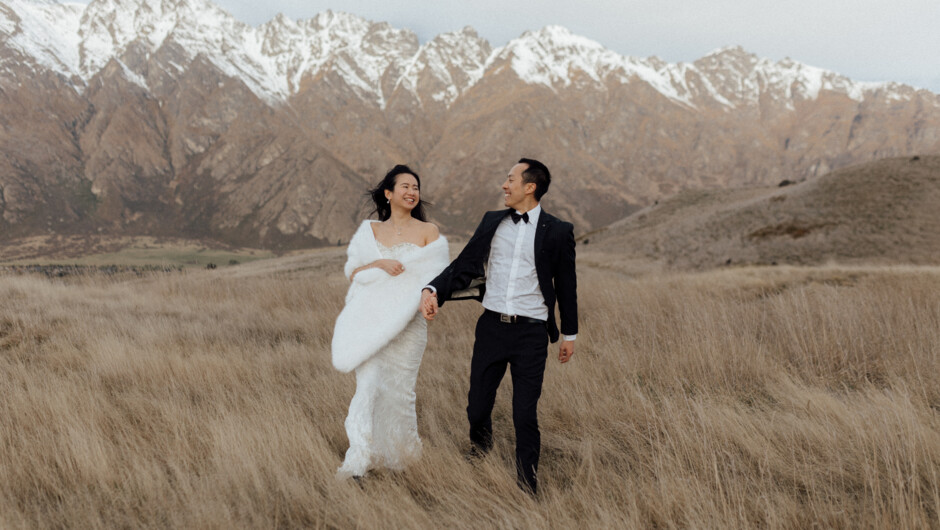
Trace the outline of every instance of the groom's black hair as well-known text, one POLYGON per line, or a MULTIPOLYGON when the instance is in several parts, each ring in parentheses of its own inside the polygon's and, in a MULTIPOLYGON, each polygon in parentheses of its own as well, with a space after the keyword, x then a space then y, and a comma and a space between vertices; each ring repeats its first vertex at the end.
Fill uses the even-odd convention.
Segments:
POLYGON ((372 200, 374 204, 374 208, 373 213, 378 213, 379 221, 384 221, 390 218, 391 212, 390 206, 384 194, 385 190, 393 191, 398 175, 403 174, 409 174, 415 177, 418 184, 419 192, 419 199, 418 203, 411 211, 411 216, 422 221, 427 221, 424 206, 430 204, 420 198, 421 183, 420 178, 416 172, 412 170, 406 165, 398 164, 393 167, 385 176, 381 182, 374 188, 369 190, 367 194, 372 200))
POLYGON ((536 189, 534 193, 534 197, 536 201, 540 201, 541 197, 547 192, 551 181, 551 174, 547 167, 542 163, 534 159, 522 158, 517 163, 523 163, 529 166, 523 173, 523 183, 536 183, 536 189))

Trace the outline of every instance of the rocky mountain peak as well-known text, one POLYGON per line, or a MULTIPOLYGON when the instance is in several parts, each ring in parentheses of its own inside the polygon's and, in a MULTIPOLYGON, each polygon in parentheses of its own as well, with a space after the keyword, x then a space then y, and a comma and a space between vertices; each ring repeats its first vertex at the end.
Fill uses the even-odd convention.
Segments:
POLYGON ((754 54, 749 52, 739 45, 734 45, 718 48, 708 53, 699 60, 705 62, 712 61, 717 64, 722 64, 727 66, 731 66, 737 64, 752 64, 759 58, 754 54))
POLYGON ((271 20, 263 24, 262 27, 282 28, 286 28, 292 31, 295 31, 299 29, 298 22, 280 12, 278 12, 271 20))
POLYGON ((508 62, 519 78, 531 84, 541 84, 551 87, 556 85, 569 86, 574 75, 585 74, 598 83, 601 78, 601 71, 613 63, 623 63, 623 58, 595 41, 572 33, 566 28, 559 26, 547 26, 537 31, 528 31, 518 38, 511 41, 496 54, 492 63, 508 62))
POLYGON ((330 10, 326 10, 317 14, 314 18, 310 20, 310 28, 316 31, 326 32, 332 37, 340 36, 363 35, 367 32, 372 23, 364 18, 351 14, 343 12, 330 10))
POLYGON ((272 56, 280 54, 288 54, 295 51, 295 47, 302 44, 305 32, 301 24, 279 12, 274 18, 258 27, 256 31, 261 41, 262 51, 265 55, 272 56))
POLYGON ((471 28, 443 34, 420 46, 415 33, 339 11, 325 11, 308 20, 295 21, 281 14, 255 29, 239 22, 209 0, 94 0, 86 6, 43 0, 8 0, 0 14, 0 31, 17 37, 11 43, 38 63, 70 77, 77 76, 86 82, 114 58, 144 77, 140 62, 169 41, 185 56, 173 61, 174 68, 181 70, 199 53, 222 72, 243 80, 256 95, 270 104, 282 103, 298 90, 303 79, 334 71, 361 98, 382 107, 397 86, 416 90, 421 76, 429 93, 417 98, 450 105, 488 71, 513 71, 523 82, 556 88, 587 84, 598 87, 612 81, 619 83, 643 82, 678 104, 735 107, 739 105, 754 105, 764 90, 779 92, 778 100, 814 99, 822 89, 840 91, 859 101, 863 91, 879 88, 787 59, 774 63, 734 46, 718 49, 691 64, 671 64, 654 57, 641 59, 622 56, 557 24, 526 33, 495 50, 471 28))
POLYGON ((388 23, 380 22, 371 25, 367 34, 363 36, 362 45, 362 50, 367 53, 375 55, 408 59, 417 53, 419 46, 417 35, 412 30, 392 28, 388 23))
POLYGON ((5 46, 15 50, 42 68, 47 68, 70 77, 75 73, 79 58, 78 51, 79 40, 77 35, 78 19, 85 6, 78 4, 62 4, 48 0, 6 0, 0 4, 0 41, 4 41, 5 46))
POLYGON ((439 56, 439 60, 473 69, 483 68, 493 51, 491 44, 485 39, 479 36, 472 27, 467 26, 460 30, 438 35, 424 45, 418 54, 433 55, 439 56))
POLYGON ((81 74, 87 79, 97 72, 112 58, 121 56, 132 42, 141 44, 151 51, 158 49, 168 38, 174 38, 194 55, 201 51, 216 54, 213 48, 227 41, 239 41, 231 34, 243 32, 248 27, 208 0, 93 0, 83 12, 79 28, 81 64, 81 74))
POLYGON ((694 67, 710 84, 713 89, 729 106, 756 105, 762 94, 766 94, 783 105, 791 108, 796 101, 815 100, 823 90, 841 93, 857 101, 863 99, 863 92, 882 84, 855 82, 839 74, 798 62, 788 58, 775 62, 748 52, 738 45, 715 50, 694 63, 694 67))
POLYGON ((560 178, 547 206, 589 230, 621 217, 627 211, 684 189, 815 177, 836 167, 880 157, 933 152, 940 148, 940 108, 936 94, 898 85, 862 83, 788 59, 776 62, 735 47, 720 49, 693 63, 673 64, 660 59, 625 57, 557 25, 529 32, 496 49, 469 27, 440 35, 421 45, 413 32, 332 10, 298 22, 281 15, 256 28, 243 24, 207 0, 94 0, 88 6, 37 0, 0 0, 0 120, 6 133, 0 147, 0 236, 89 229, 121 234, 176 230, 246 244, 290 248, 345 239, 359 219, 355 202, 364 186, 393 163, 408 161, 427 174, 438 222, 457 233, 476 221, 477 206, 500 203, 490 180, 522 153, 546 160, 560 178))
POLYGON ((410 91, 420 100, 428 102, 432 101, 447 106, 482 77, 487 59, 493 51, 489 42, 479 36, 473 28, 467 26, 460 30, 438 35, 420 47, 417 53, 407 66, 398 84, 410 91))

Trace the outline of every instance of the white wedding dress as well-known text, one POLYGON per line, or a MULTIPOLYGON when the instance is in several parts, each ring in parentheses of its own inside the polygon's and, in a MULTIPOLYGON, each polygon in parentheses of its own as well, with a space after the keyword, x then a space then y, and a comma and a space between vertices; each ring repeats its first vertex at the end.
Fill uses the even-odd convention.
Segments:
MULTIPOLYGON (((427 323, 419 310, 404 329, 383 348, 356 368, 356 392, 350 404, 345 426, 350 445, 342 465, 337 472, 338 479, 364 475, 370 469, 381 466, 399 470, 420 457, 422 445, 417 429, 414 389, 420 364, 427 342, 427 323)), ((404 255, 421 247, 410 243, 401 243, 388 248, 377 242, 382 258, 400 260, 404 255)), ((393 306, 388 311, 396 311, 393 306)))

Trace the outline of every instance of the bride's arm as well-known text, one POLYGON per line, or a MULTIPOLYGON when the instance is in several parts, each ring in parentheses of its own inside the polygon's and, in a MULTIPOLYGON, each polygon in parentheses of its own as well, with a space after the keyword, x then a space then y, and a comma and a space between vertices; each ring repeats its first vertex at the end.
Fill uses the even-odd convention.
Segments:
POLYGON ((404 271, 404 267, 399 261, 390 259, 380 259, 354 269, 350 276, 350 281, 353 281, 353 279, 357 273, 363 270, 371 268, 380 268, 392 276, 396 276, 400 274, 404 271))

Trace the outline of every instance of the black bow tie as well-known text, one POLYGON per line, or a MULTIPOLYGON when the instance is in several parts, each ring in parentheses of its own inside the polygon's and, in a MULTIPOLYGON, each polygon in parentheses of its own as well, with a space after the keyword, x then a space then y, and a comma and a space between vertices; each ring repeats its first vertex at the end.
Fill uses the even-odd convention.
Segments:
POLYGON ((514 211, 510 213, 513 223, 519 223, 520 219, 526 223, 530 222, 529 221, 529 217, 527 212, 520 215, 514 211))

